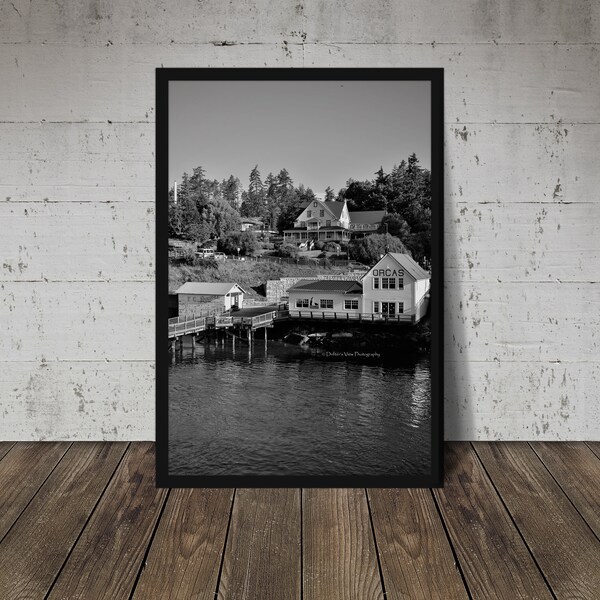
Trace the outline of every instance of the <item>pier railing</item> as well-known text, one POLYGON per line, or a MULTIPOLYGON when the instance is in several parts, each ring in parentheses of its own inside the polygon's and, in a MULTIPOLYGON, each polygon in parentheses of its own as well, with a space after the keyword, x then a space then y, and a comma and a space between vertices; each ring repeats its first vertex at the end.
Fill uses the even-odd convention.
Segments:
POLYGON ((181 322, 170 322, 178 319, 169 319, 169 338, 195 333, 206 330, 207 324, 207 317, 199 317, 185 320, 181 322))
POLYGON ((410 323, 415 321, 415 315, 405 313, 393 315, 387 315, 379 313, 374 314, 370 313, 354 313, 339 311, 299 310, 289 309, 289 318, 325 320, 337 320, 366 322, 391 323, 406 322, 410 323))

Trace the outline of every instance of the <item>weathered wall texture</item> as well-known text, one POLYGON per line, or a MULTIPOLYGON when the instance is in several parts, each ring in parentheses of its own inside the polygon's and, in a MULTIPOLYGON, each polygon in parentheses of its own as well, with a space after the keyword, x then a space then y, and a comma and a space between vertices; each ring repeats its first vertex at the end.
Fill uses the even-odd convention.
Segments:
POLYGON ((48 1, 8 0, 0 4, 0 204, 1 234, 0 437, 6 439, 153 439, 154 433, 154 70, 156 66, 231 67, 444 67, 446 71, 446 263, 446 435, 448 439, 600 439, 600 357, 600 3, 594 0, 443 0, 435 4, 408 1, 248 0, 48 1))

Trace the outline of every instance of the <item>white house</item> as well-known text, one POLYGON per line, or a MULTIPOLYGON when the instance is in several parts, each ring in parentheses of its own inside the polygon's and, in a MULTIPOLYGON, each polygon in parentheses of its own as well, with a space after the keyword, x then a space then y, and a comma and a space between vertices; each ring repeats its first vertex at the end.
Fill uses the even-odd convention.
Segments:
POLYGON ((234 306, 242 309, 245 291, 237 283, 217 283, 195 282, 187 282, 180 287, 176 292, 178 299, 178 306, 179 316, 200 316, 204 314, 215 313, 220 313, 224 311, 229 310, 234 306))
POLYGON ((284 242, 300 244, 307 240, 313 240, 347 242, 353 237, 363 237, 377 232, 387 212, 383 210, 367 211, 348 211, 346 202, 314 200, 309 203, 296 218, 293 229, 284 230, 284 242))
POLYGON ((351 236, 350 227, 350 219, 346 202, 314 200, 310 202, 297 217, 294 223, 294 229, 284 230, 284 242, 299 243, 309 239, 328 241, 349 241, 351 236))
POLYGON ((362 277, 363 291, 363 311, 367 313, 394 316, 403 314, 414 315, 414 322, 418 322, 425 314, 427 310, 428 294, 430 287, 430 274, 421 267, 408 254, 394 253, 387 253, 362 277))

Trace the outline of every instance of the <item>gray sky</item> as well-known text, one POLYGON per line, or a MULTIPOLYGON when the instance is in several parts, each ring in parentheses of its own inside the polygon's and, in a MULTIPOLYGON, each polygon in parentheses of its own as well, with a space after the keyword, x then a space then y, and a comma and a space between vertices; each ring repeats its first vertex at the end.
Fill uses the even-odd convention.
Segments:
POLYGON ((287 168, 295 185, 303 184, 320 195, 329 184, 336 192, 352 177, 359 180, 372 179, 381 165, 386 172, 414 151, 424 167, 430 168, 430 83, 419 81, 203 81, 195 82, 178 81, 169 83, 169 181, 180 180, 184 171, 191 173, 194 167, 203 166, 208 178, 221 180, 233 173, 247 189, 249 172, 257 163, 263 180, 269 172, 278 173, 281 168, 287 168))

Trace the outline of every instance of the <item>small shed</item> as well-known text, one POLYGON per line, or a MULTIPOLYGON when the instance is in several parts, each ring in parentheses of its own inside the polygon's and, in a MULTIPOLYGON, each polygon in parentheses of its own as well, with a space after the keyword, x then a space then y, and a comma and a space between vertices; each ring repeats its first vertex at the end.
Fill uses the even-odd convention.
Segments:
POLYGON ((229 310, 233 307, 242 308, 245 290, 235 283, 231 282, 217 282, 213 283, 203 282, 187 282, 177 289, 179 316, 186 316, 199 315, 213 313, 219 313, 229 310))

